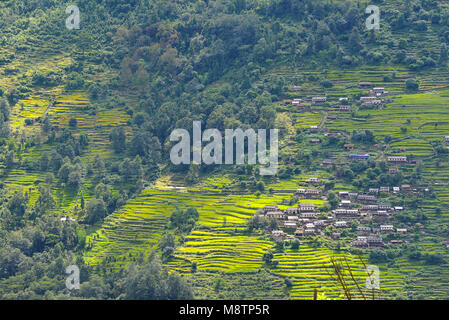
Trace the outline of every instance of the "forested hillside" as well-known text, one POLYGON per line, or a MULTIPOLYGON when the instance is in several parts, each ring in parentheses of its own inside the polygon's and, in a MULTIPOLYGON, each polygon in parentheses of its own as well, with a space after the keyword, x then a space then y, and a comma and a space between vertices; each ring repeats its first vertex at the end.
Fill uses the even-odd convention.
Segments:
POLYGON ((68 0, 9 0, 0 2, 0 299, 312 299, 315 288, 322 299, 349 298, 331 275, 333 258, 352 267, 356 280, 365 283, 363 262, 380 267, 380 297, 392 299, 449 298, 449 210, 449 138, 449 73, 447 68, 449 33, 449 5, 448 1, 412 0, 345 1, 341 0, 171 0, 79 0, 80 28, 66 27, 68 0), (279 170, 275 176, 261 176, 256 165, 173 165, 170 160, 170 133, 179 127, 191 132, 193 121, 201 121, 203 129, 280 129, 279 170), (281 210, 313 204, 314 218, 329 222, 348 204, 350 208, 371 214, 369 204, 399 208, 387 218, 346 219, 347 225, 341 231, 337 224, 326 224, 313 234, 297 235, 309 228, 288 229, 282 221, 269 218, 263 207, 273 205, 281 210), (382 248, 362 247, 361 225, 382 235, 382 248), (79 266, 81 285, 79 291, 66 288, 66 267, 79 266), (367 5, 377 5, 380 10, 380 30, 366 28, 367 5), (389 91, 375 104, 366 103, 362 98, 375 88, 389 91), (345 198, 344 194, 375 195, 377 203, 364 203, 364 198, 345 198), (323 104, 311 103, 313 97, 327 97, 323 104), (394 225, 395 233, 382 233, 385 226, 394 225), (305 194, 313 188, 319 196, 305 194))

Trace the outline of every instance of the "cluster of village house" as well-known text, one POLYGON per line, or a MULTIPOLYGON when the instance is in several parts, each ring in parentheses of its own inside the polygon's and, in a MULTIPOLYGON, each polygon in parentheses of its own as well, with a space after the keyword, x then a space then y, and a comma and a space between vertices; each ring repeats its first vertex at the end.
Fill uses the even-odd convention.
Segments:
MULTIPOLYGON (((300 203, 297 207, 280 210, 277 206, 268 205, 263 208, 263 212, 260 216, 277 219, 284 230, 271 230, 271 236, 276 240, 285 240, 293 237, 285 231, 294 231, 294 236, 300 238, 310 235, 324 235, 324 229, 332 226, 338 231, 349 227, 348 220, 357 221, 358 225, 356 229, 357 237, 351 242, 351 246, 361 248, 384 247, 384 241, 381 235, 389 233, 407 234, 407 228, 397 228, 387 222, 395 213, 403 211, 403 207, 378 202, 378 194, 399 193, 417 194, 420 190, 414 189, 406 183, 400 186, 372 188, 365 194, 343 191, 339 192, 339 208, 332 210, 332 214, 327 216, 321 215, 313 203, 300 203), (369 222, 374 222, 375 227, 368 226, 369 222)), ((381 87, 375 87, 369 82, 361 82, 359 87, 372 88, 367 96, 360 97, 361 106, 376 105, 379 109, 385 106, 382 98, 390 93, 381 87)), ((294 194, 305 199, 326 199, 320 188, 299 188, 294 194)), ((416 160, 409 160, 407 156, 397 155, 386 156, 387 162, 391 165, 417 164, 416 160)), ((351 107, 348 98, 339 98, 339 112, 351 112, 351 107)), ((351 153, 347 158, 351 160, 369 160, 371 155, 363 153, 351 153)), ((306 108, 306 105, 302 99, 285 100, 285 103, 301 109, 306 108)), ((327 102, 327 97, 312 97, 312 105, 321 105, 327 102)), ((320 184, 320 179, 312 177, 304 182, 315 186, 320 184)), ((322 166, 334 165, 332 159, 324 159, 322 166)), ((333 232, 330 237, 338 240, 341 236, 341 232, 333 232)), ((394 174, 398 172, 398 167, 389 167, 389 173, 394 174)), ((354 145, 346 144, 345 151, 353 151, 354 145)), ((310 126, 310 132, 319 132, 318 126, 310 126)), ((338 132, 326 132, 326 136, 338 135, 338 132)), ((390 244, 402 243, 402 240, 391 240, 390 244)), ((320 139, 312 139, 310 143, 321 143, 320 139)), ((449 147, 449 136, 445 136, 445 142, 449 147)), ((446 245, 449 249, 449 240, 446 245)), ((429 192, 428 188, 423 191, 429 192)), ((421 224, 416 225, 421 228, 421 224)))
MULTIPOLYGON (((360 82, 359 86, 363 88, 373 88, 369 90, 369 95, 360 97, 360 102, 362 106, 375 106, 379 109, 385 108, 385 101, 381 98, 389 95, 389 91, 388 91, 383 87, 373 87, 373 84, 370 82, 360 82)), ((349 103, 349 99, 345 97, 346 98, 339 98, 338 104, 338 108, 340 112, 351 112, 351 106, 349 103)), ((285 104, 301 109, 305 109, 307 106, 302 99, 296 98, 292 100, 285 100, 285 104)), ((311 105, 324 105, 327 101, 327 97, 322 96, 320 97, 312 97, 311 105)), ((365 154, 353 154, 349 156, 352 159, 369 159, 369 155, 365 154)), ((311 126, 310 128, 311 132, 318 132, 318 126, 311 126)), ((322 140, 315 138, 310 140, 311 143, 320 143, 322 140)), ((449 136, 445 136, 444 138, 447 146, 449 146, 449 136)), ((403 157, 398 157, 397 162, 406 162, 403 157)), ((330 120, 331 120, 337 117, 334 115, 329 115, 330 120)), ((295 86, 296 89, 300 87, 295 86)))
MULTIPOLYGON (((387 156, 386 161, 390 164, 408 164, 409 162, 407 158, 407 156, 387 156)), ((368 154, 355 153, 351 153, 348 157, 349 159, 354 160, 369 160, 371 156, 368 154)), ((416 164, 416 160, 415 162, 414 160, 409 163, 411 164, 416 164)))
MULTIPOLYGON (((340 191, 338 194, 340 202, 338 209, 332 210, 332 214, 325 217, 317 209, 313 203, 301 203, 296 207, 280 210, 276 205, 268 205, 263 208, 263 213, 259 216, 275 219, 277 219, 284 230, 271 230, 271 236, 276 240, 285 240, 293 237, 285 233, 289 230, 294 231, 294 237, 301 238, 305 236, 324 235, 324 229, 333 226, 336 231, 345 229, 349 227, 348 221, 357 221, 359 225, 356 230, 358 234, 357 239, 351 242, 351 246, 361 248, 384 247, 384 242, 382 238, 382 234, 396 232, 402 234, 406 234, 408 229, 402 228, 395 228, 393 224, 388 224, 388 220, 392 217, 394 213, 403 211, 404 207, 394 206, 387 204, 378 202, 378 195, 392 192, 397 193, 401 192, 406 193, 419 192, 410 187, 410 185, 403 185, 400 187, 395 187, 391 189, 389 187, 371 188, 367 194, 362 194, 344 191, 340 191), (372 227, 366 226, 371 221, 375 222, 376 227, 372 227)), ((325 199, 320 188, 298 188, 294 194, 306 199, 325 199)), ((305 182, 316 186, 321 183, 319 178, 309 178, 305 182)), ((330 236, 334 239, 339 239, 342 232, 333 232, 330 236)), ((390 243, 401 243, 403 240, 391 240, 390 243)))
MULTIPOLYGON (((418 161, 414 160, 409 160, 407 156, 397 155, 386 156, 386 161, 391 165, 416 165, 418 161)), ((367 153, 350 153, 347 159, 356 161, 363 160, 369 160, 371 157, 371 155, 367 153)), ((324 159, 321 166, 339 165, 334 163, 331 159, 324 159)), ((349 151, 353 150, 354 146, 353 144, 346 144, 344 147, 345 151, 349 151)), ((394 167, 389 169, 389 174, 395 174, 398 169, 394 167)), ((311 127, 311 131, 314 131, 315 127, 311 127)), ((328 136, 333 133, 328 132, 326 135, 328 136)), ((340 164, 344 165, 345 163, 340 164)), ((312 138, 311 143, 313 139, 312 138)))
MULTIPOLYGON (((360 101, 362 106, 375 106, 380 109, 386 106, 382 97, 386 96, 390 93, 382 87, 374 87, 369 91, 369 95, 367 96, 360 97, 360 101)), ((339 98, 339 112, 351 112, 351 106, 348 98, 339 98)), ((296 98, 292 100, 286 100, 284 101, 286 105, 291 105, 296 108, 303 109, 307 107, 303 100, 304 99, 296 98)), ((323 96, 319 97, 312 97, 311 105, 321 105, 327 103, 327 97, 323 96)), ((362 82, 358 84, 362 87, 371 87, 373 86, 371 82, 362 82)))
MULTIPOLYGON (((399 155, 391 155, 386 157, 387 162, 391 165, 416 165, 418 160, 411 159, 409 160, 407 156, 399 155)), ((348 155, 348 159, 356 161, 359 160, 369 160, 371 157, 371 155, 367 153, 359 153, 353 152, 348 155)), ((334 163, 331 159, 324 159, 322 163, 323 166, 337 165, 339 164, 334 163)), ((323 130, 327 131, 324 135, 328 137, 331 136, 337 136, 341 134, 338 132, 329 132, 326 128, 323 130)), ((345 151, 353 151, 354 147, 354 144, 345 144, 344 147, 345 151)), ((315 133, 319 131, 318 126, 310 126, 309 130, 311 133, 315 133)), ((310 140, 311 143, 321 143, 320 139, 315 138, 310 140)), ((389 174, 394 174, 397 172, 397 168, 390 168, 389 174)), ((447 144, 449 145, 449 135, 446 139, 447 144)))

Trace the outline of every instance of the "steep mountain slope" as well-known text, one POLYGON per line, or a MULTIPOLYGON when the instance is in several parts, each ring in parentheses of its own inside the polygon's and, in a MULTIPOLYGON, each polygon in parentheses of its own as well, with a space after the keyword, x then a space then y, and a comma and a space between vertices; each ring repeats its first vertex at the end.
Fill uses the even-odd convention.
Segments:
MULTIPOLYGON (((279 228, 272 220, 259 227, 252 217, 266 205, 276 205, 282 210, 310 202, 320 209, 320 217, 330 217, 339 204, 338 191, 368 193, 370 188, 410 185, 418 192, 381 194, 378 201, 405 208, 386 223, 407 229, 407 234, 383 234, 386 245, 383 249, 359 249, 364 260, 381 269, 381 298, 447 298, 449 278, 445 277, 448 262, 447 239, 449 189, 447 174, 449 155, 443 136, 449 136, 447 51, 449 9, 446 1, 374 1, 381 11, 380 30, 367 30, 365 25, 367 1, 270 0, 200 1, 93 1, 79 0, 80 29, 66 29, 67 1, 3 1, 0 5, 0 78, 1 210, 0 239, 0 298, 80 297, 85 298, 136 298, 127 290, 136 285, 133 271, 146 276, 143 266, 150 265, 171 289, 158 295, 142 295, 146 298, 288 298, 311 299, 316 288, 322 298, 345 298, 341 287, 332 276, 331 262, 334 257, 342 264, 346 256, 358 282, 365 283, 365 269, 351 244, 357 237, 357 225, 379 226, 384 221, 356 221, 336 239, 331 235, 339 230, 331 225, 320 234, 302 238, 297 249, 293 240, 282 245, 266 231, 279 228), (255 165, 173 165, 170 161, 170 133, 176 128, 191 130, 194 119, 202 122, 204 128, 280 129, 280 164, 277 176, 261 178, 255 165), (360 81, 389 90, 384 109, 361 105, 359 98, 368 94, 369 88, 360 87, 360 81), (297 198, 293 193, 311 176, 322 179, 321 198, 297 198), (65 289, 65 267, 72 263, 81 266, 83 286, 78 293, 65 289), (198 215, 175 226, 173 212, 187 212, 194 207, 198 215), (347 161, 350 152, 369 153, 372 160, 363 163, 347 161), (390 155, 407 156, 411 164, 393 166, 386 161, 390 155), (348 97, 351 111, 341 113, 339 99, 348 97), (284 100, 302 98, 306 105, 301 109, 284 100), (311 98, 326 95, 325 105, 311 105, 311 98), (331 166, 322 166, 325 159, 333 161, 331 166)), ((295 230, 284 230, 292 237, 295 230)))

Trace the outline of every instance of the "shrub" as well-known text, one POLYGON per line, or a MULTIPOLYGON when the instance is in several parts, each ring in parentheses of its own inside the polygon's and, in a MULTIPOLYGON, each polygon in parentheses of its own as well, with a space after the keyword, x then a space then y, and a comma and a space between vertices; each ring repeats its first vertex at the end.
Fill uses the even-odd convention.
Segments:
POLYGON ((417 80, 413 79, 408 79, 406 82, 406 89, 412 91, 417 91, 419 88, 419 82, 417 80))
POLYGON ((76 127, 77 125, 77 119, 73 117, 71 118, 70 118, 69 122, 69 126, 72 127, 76 127))

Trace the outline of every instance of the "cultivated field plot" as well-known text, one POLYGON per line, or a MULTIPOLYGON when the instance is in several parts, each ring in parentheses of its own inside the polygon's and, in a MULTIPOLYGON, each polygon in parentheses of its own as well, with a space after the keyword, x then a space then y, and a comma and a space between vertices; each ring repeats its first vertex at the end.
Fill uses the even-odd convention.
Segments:
POLYGON ((285 299, 289 298, 289 294, 285 287, 284 278, 270 273, 270 272, 263 270, 255 272, 240 273, 212 272, 197 270, 195 273, 184 276, 192 286, 194 291, 195 299, 217 299, 226 300, 237 299, 260 300, 268 299, 271 300, 285 299))
POLYGON ((95 115, 89 112, 89 98, 87 94, 81 92, 77 93, 72 93, 71 95, 67 95, 63 96, 56 100, 55 104, 51 107, 49 111, 52 116, 52 123, 60 127, 61 128, 65 127, 69 127, 69 122, 71 118, 77 119, 77 123, 76 127, 80 129, 93 129, 95 125, 95 115))
MULTIPOLYGON (((46 172, 17 169, 8 170, 3 182, 7 185, 11 192, 17 191, 22 192, 28 196, 30 206, 33 206, 39 195, 39 191, 38 187, 40 183, 45 185, 46 172)), ((55 206, 52 210, 52 214, 69 213, 74 204, 77 194, 77 189, 74 187, 67 187, 63 189, 61 185, 54 182, 51 186, 52 195, 56 201, 55 206)), ((86 201, 90 198, 90 193, 82 193, 86 201)), ((88 190, 88 182, 85 185, 86 190, 88 190)))
POLYGON ((337 100, 342 97, 348 97, 361 94, 368 90, 359 87, 358 82, 371 82, 376 86, 386 86, 391 93, 400 93, 404 92, 404 84, 405 80, 411 77, 411 73, 402 67, 380 66, 363 66, 356 70, 335 69, 319 71, 286 69, 285 67, 279 68, 269 74, 269 78, 274 75, 281 76, 289 83, 299 86, 299 89, 289 91, 290 98, 300 98, 309 103, 313 96, 325 96, 330 100, 337 100), (333 86, 330 88, 324 88, 319 81, 327 80, 332 82, 333 86), (384 77, 388 75, 395 78, 390 82, 385 82, 384 77))
MULTIPOLYGON (((71 128, 75 135, 83 133, 87 134, 89 139, 89 151, 82 156, 83 160, 87 160, 95 154, 99 154, 104 158, 111 158, 116 157, 113 152, 109 138, 109 135, 113 127, 126 125, 130 117, 122 108, 113 108, 102 110, 96 110, 91 107, 88 94, 81 92, 73 92, 73 94, 61 96, 49 110, 49 114, 51 114, 52 123, 60 128, 71 128), (76 119, 76 126, 70 127, 69 124, 70 119, 76 119)), ((129 137, 130 130, 128 127, 126 132, 129 137)))
POLYGON ((293 113, 294 121, 295 119, 294 125, 296 129, 301 129, 308 128, 311 126, 317 126, 319 125, 322 118, 322 115, 318 113, 304 112, 305 113, 295 112, 293 113))
MULTIPOLYGON (((366 283, 367 275, 362 263, 356 255, 335 251, 325 248, 319 248, 311 247, 306 244, 302 244, 298 250, 287 249, 283 254, 275 254, 274 260, 279 262, 277 267, 273 272, 287 277, 294 283, 290 293, 292 298, 301 299, 312 299, 315 288, 320 293, 324 293, 325 297, 331 299, 342 297, 343 292, 334 276, 335 272, 331 267, 331 258, 335 258, 335 260, 346 267, 344 258, 346 257, 358 284, 364 288, 366 283)), ((403 275, 389 272, 383 272, 381 268, 380 286, 382 295, 386 294, 389 290, 400 289, 403 275)), ((348 281, 352 294, 357 292, 356 285, 353 281, 348 281)), ((350 276, 347 273, 347 281, 350 276)), ((379 297, 378 292, 375 297, 379 297)))
POLYGON ((39 98, 28 99, 19 101, 16 106, 12 109, 11 118, 11 126, 15 128, 25 128, 25 120, 27 119, 34 120, 40 117, 42 117, 49 106, 49 101, 45 99, 39 98))
MULTIPOLYGON (((113 257, 118 260, 124 261, 131 255, 142 251, 148 253, 156 246, 166 227, 172 212, 177 208, 181 209, 189 207, 196 207, 200 215, 199 223, 207 227, 224 227, 234 230, 236 226, 240 226, 260 208, 268 204, 275 203, 283 198, 279 195, 273 196, 262 195, 258 198, 251 195, 235 195, 205 194, 155 190, 155 189, 145 191, 135 199, 131 200, 117 212, 107 217, 102 227, 95 233, 89 236, 87 243, 88 250, 85 256, 86 262, 93 265, 97 264, 107 257, 113 257)), ((236 241, 232 237, 228 237, 229 241, 236 241)), ((121 262, 115 266, 122 266, 121 262)))
MULTIPOLYGON (((430 123, 440 123, 445 124, 449 122, 449 113, 446 108, 449 104, 449 98, 448 91, 411 94, 403 94, 394 98, 394 102, 388 104, 386 108, 381 110, 369 110, 359 111, 359 115, 365 118, 338 120, 326 123, 327 127, 338 130, 344 130, 347 132, 367 130, 371 130, 377 136, 384 136, 389 135, 396 139, 402 139, 406 137, 415 138, 404 146, 411 148, 415 147, 418 148, 423 143, 417 144, 416 138, 426 139, 435 139, 435 133, 430 130, 421 130, 421 127, 430 123), (405 127, 406 131, 400 129, 405 127)), ((444 129, 441 133, 445 133, 444 129)), ((448 131, 445 135, 449 135, 448 131)))
POLYGON ((410 138, 400 139, 402 140, 395 141, 390 144, 392 151, 395 155, 408 155, 413 154, 414 156, 423 157, 432 156, 434 151, 432 146, 427 140, 423 139, 410 138))
POLYGON ((449 277, 449 265, 438 267, 429 266, 431 267, 422 268, 407 279, 406 284, 407 288, 412 292, 413 298, 418 299, 434 300, 436 299, 441 300, 445 300, 449 299, 449 281, 447 280, 449 277))
POLYGON ((198 270, 236 272, 252 272, 257 271, 263 267, 262 255, 274 244, 271 240, 260 240, 257 236, 253 236, 234 234, 217 230, 212 231, 193 231, 186 239, 185 245, 176 251, 176 255, 195 263, 196 261, 198 270))
POLYGON ((304 185, 306 180, 312 177, 316 177, 322 180, 330 177, 330 173, 322 170, 318 170, 310 172, 306 174, 302 174, 296 175, 292 177, 287 180, 283 180, 278 182, 272 183, 266 186, 266 190, 272 188, 276 192, 285 193, 291 195, 298 189, 300 185, 304 185))
POLYGON ((38 172, 32 172, 19 169, 8 170, 6 178, 2 180, 12 192, 15 191, 20 191, 29 193, 30 202, 32 205, 37 198, 38 195, 37 188, 38 184, 44 181, 45 177, 44 173, 38 172))
MULTIPOLYGON (((52 105, 48 99, 38 97, 22 100, 12 110, 11 123, 17 134, 28 136, 33 135, 39 139, 36 145, 20 149, 20 156, 23 161, 37 161, 46 151, 49 155, 53 149, 47 144, 40 144, 46 139, 41 133, 40 124, 34 121, 48 113, 48 115, 53 126, 60 129, 69 128, 75 136, 86 133, 90 142, 88 148, 81 157, 85 164, 93 159, 95 154, 100 154, 105 158, 122 157, 114 153, 109 140, 109 134, 114 126, 125 126, 130 116, 121 108, 103 110, 97 114, 90 109, 89 96, 83 92, 73 92, 73 93, 59 96, 52 105), (68 126, 71 118, 76 119, 76 126, 68 126), (27 119, 33 121, 29 124, 24 123, 27 119)), ((37 196, 37 185, 45 180, 45 172, 32 172, 20 170, 5 172, 7 176, 5 183, 14 190, 18 190, 24 187, 29 188, 30 204, 33 204, 37 196), (38 174, 39 178, 34 175, 38 174)), ((57 200, 54 212, 70 212, 74 205, 74 200, 77 199, 78 189, 67 187, 63 190, 59 184, 55 183, 53 187, 53 194, 57 200)), ((86 201, 90 198, 93 186, 91 186, 90 181, 84 181, 81 193, 86 201)), ((130 134, 130 129, 125 130, 130 134)))

